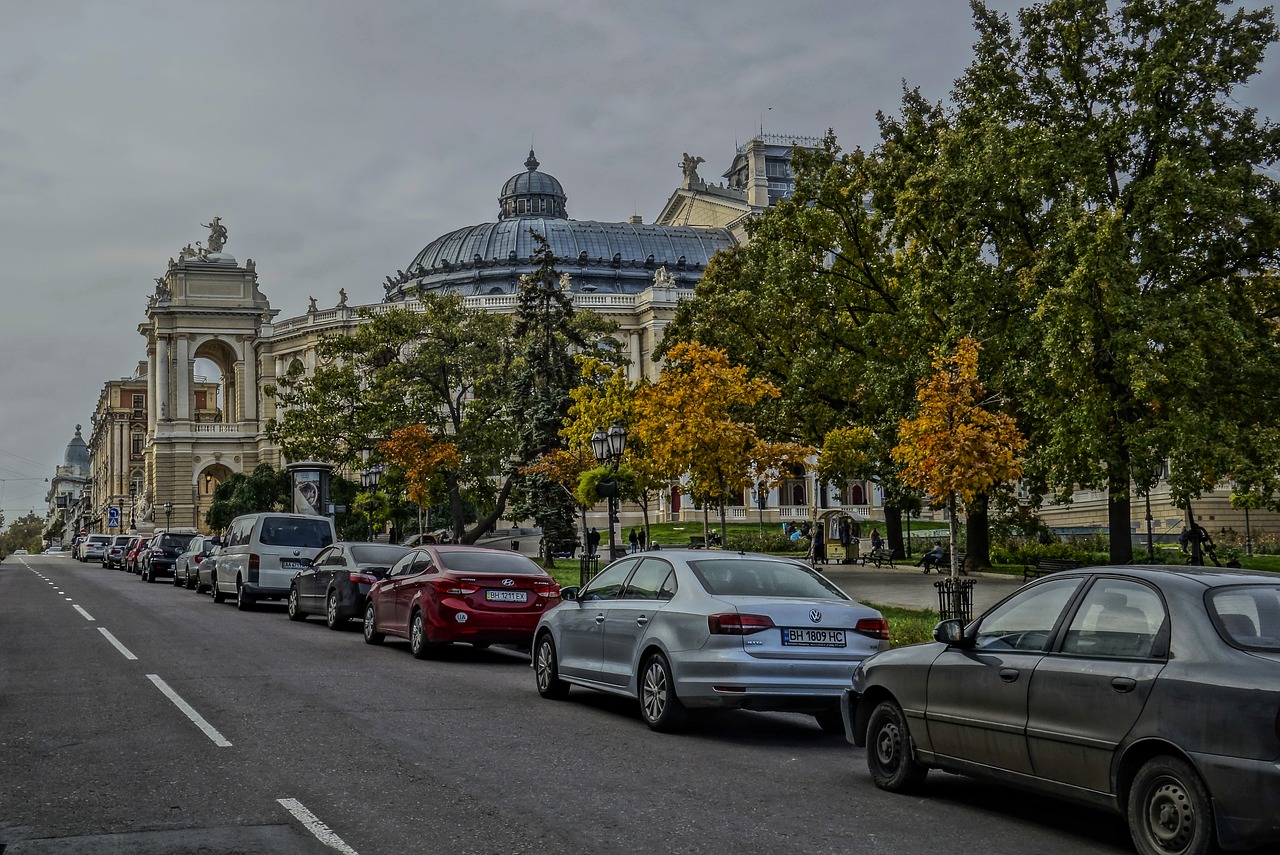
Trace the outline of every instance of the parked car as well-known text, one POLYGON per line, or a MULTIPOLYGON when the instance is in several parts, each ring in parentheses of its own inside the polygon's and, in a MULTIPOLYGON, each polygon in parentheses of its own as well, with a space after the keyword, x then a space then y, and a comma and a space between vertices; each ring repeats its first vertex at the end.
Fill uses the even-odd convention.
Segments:
POLYGON ((123 567, 126 559, 126 548, 133 538, 130 534, 114 535, 103 549, 102 564, 103 568, 123 567))
POLYGON ((234 596, 239 610, 250 609, 257 600, 281 600, 288 596, 291 581, 296 572, 309 566, 319 551, 337 540, 332 521, 326 517, 278 513, 258 513, 236 517, 228 528, 224 545, 218 556, 212 591, 214 602, 221 602, 229 595, 234 596))
POLYGON ((40 553, 44 555, 63 556, 67 554, 61 546, 49 546, 40 553))
POLYGON ((194 590, 198 589, 198 580, 199 566, 212 552, 220 544, 216 537, 208 535, 200 535, 191 539, 184 551, 179 554, 175 560, 174 569, 174 586, 194 590))
POLYGON ((339 629, 352 618, 362 617, 369 590, 377 579, 385 576, 392 566, 409 552, 407 548, 372 542, 345 542, 331 545, 319 553, 310 566, 298 572, 292 580, 288 596, 288 616, 293 620, 304 620, 308 614, 324 615, 329 629, 339 629))
POLYGON ((80 552, 77 557, 82 562, 87 562, 93 560, 102 561, 104 552, 111 539, 111 535, 101 534, 93 534, 87 536, 80 546, 80 552))
POLYGON ((935 629, 935 642, 892 650, 868 660, 856 671, 843 703, 848 739, 866 748, 873 783, 887 791, 917 791, 931 767, 986 778, 1119 812, 1126 817, 1135 847, 1145 855, 1186 855, 1280 844, 1280 620, 1280 585, 1273 574, 1205 568, 1106 567, 1058 572, 1025 586, 967 626, 946 620, 935 629))
POLYGON ((453 642, 467 642, 482 647, 494 642, 530 646, 535 625, 544 613, 559 602, 559 584, 531 559, 515 552, 468 546, 437 545, 419 547, 399 560, 369 591, 363 618, 364 637, 367 643, 378 644, 389 634, 408 639, 415 658, 427 658, 441 646, 453 642))
POLYGON ((185 531, 161 531, 154 536, 145 551, 139 558, 139 571, 143 582, 154 583, 160 576, 173 576, 175 563, 179 554, 186 550, 189 544, 196 536, 195 532, 185 531))
POLYGON ((122 569, 132 573, 138 573, 139 559, 144 550, 149 546, 151 538, 149 537, 137 536, 134 540, 127 551, 125 565, 118 569, 122 569))
POLYGON ((857 602, 811 568, 795 560, 762 555, 685 549, 631 556, 613 562, 580 590, 569 586, 560 591, 564 604, 543 616, 537 628, 533 657, 537 689, 544 698, 561 699, 575 685, 638 699, 643 720, 655 731, 678 730, 690 707, 791 711, 813 715, 824 731, 841 732, 840 699, 860 661, 889 647, 888 625, 878 611, 857 602))

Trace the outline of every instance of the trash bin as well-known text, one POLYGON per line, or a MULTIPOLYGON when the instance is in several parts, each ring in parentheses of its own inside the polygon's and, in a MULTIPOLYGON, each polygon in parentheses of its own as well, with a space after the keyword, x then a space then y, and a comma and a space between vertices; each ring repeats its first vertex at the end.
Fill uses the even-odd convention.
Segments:
POLYGON ((520 544, 518 540, 511 540, 511 550, 516 552, 520 551, 520 544))
POLYGON ((969 578, 955 578, 947 577, 934 583, 934 587, 938 590, 940 620, 958 619, 967 624, 973 620, 972 589, 976 580, 969 578))

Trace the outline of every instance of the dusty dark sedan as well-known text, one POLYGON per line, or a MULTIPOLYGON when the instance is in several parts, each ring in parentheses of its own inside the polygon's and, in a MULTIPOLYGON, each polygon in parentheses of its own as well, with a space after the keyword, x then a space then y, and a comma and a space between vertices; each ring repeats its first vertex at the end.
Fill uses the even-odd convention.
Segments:
POLYGON ((329 546, 318 554, 310 566, 293 576, 288 596, 288 616, 293 620, 304 620, 308 614, 324 615, 329 629, 339 629, 351 619, 362 616, 367 595, 373 583, 411 550, 404 547, 372 542, 343 542, 329 546))
POLYGON ((1143 855, 1199 855, 1215 848, 1244 849, 1280 842, 1280 580, 1271 574, 1192 568, 1111 567, 1060 572, 1024 587, 965 628, 957 621, 943 621, 935 631, 936 642, 891 650, 868 659, 857 669, 843 703, 848 740, 867 747, 867 761, 875 785, 892 792, 916 789, 931 767, 982 777, 1121 812, 1126 817, 1135 846, 1143 855))

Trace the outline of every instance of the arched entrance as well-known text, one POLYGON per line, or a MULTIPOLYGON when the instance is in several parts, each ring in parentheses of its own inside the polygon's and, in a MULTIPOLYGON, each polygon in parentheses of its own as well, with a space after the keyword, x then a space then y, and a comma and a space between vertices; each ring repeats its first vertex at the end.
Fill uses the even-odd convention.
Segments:
POLYGON ((205 518, 212 504, 213 494, 217 487, 228 479, 234 474, 234 470, 220 462, 215 461, 197 470, 192 488, 193 504, 195 511, 194 525, 201 530, 206 530, 205 518))
POLYGON ((191 364, 185 367, 192 375, 193 382, 190 387, 194 389, 193 399, 190 403, 193 422, 211 422, 234 423, 244 419, 236 391, 236 365, 240 358, 230 343, 213 337, 199 342, 192 355, 191 364), (215 400, 209 400, 209 393, 215 391, 215 400))

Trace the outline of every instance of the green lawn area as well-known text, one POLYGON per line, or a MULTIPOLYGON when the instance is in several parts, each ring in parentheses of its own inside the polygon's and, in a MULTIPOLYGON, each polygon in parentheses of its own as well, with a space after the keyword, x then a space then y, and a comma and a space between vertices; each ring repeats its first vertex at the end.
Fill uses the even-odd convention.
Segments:
POLYGON ((898 647, 933 640, 933 631, 940 618, 938 612, 931 610, 916 610, 870 603, 864 604, 879 611, 889 623, 890 629, 891 646, 898 647))

